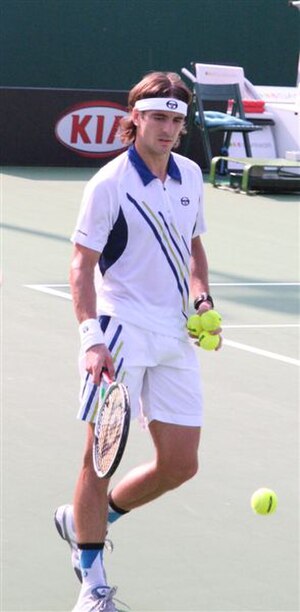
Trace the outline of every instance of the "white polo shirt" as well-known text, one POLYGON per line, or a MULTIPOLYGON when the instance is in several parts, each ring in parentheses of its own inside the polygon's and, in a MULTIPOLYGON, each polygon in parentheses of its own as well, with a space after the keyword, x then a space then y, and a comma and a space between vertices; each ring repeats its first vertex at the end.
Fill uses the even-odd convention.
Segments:
POLYGON ((95 277, 98 313, 117 317, 154 332, 183 339, 187 337, 185 326, 188 313, 189 289, 189 265, 192 239, 206 230, 203 209, 203 183, 200 168, 192 161, 173 152, 170 157, 165 183, 152 174, 133 146, 107 164, 87 183, 75 231, 72 236, 72 241, 99 252, 99 270, 95 277))

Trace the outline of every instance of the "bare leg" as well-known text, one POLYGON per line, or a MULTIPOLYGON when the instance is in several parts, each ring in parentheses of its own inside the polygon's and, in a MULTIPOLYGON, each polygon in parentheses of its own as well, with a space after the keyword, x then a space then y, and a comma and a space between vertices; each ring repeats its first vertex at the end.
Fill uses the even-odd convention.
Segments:
POLYGON ((87 438, 83 466, 77 482, 74 498, 74 516, 77 539, 78 543, 89 543, 104 542, 107 528, 107 509, 108 505, 107 498, 107 490, 109 481, 105 479, 99 479, 94 470, 92 457, 93 433, 93 425, 88 424, 87 438))
POLYGON ((197 454, 200 438, 201 428, 195 427, 181 426, 152 421, 149 426, 156 452, 153 462, 140 466, 130 471, 113 489, 113 500, 116 505, 125 510, 129 510, 150 502, 166 492, 177 487, 197 473, 198 465, 198 458, 197 454))

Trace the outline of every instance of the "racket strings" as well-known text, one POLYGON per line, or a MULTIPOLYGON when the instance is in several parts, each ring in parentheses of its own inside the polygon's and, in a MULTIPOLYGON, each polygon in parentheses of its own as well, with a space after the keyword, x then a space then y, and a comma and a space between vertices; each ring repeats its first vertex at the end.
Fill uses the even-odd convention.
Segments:
POLYGON ((113 460, 118 448, 123 426, 124 404, 124 399, 122 394, 117 387, 108 396, 104 404, 98 441, 97 458, 98 467, 102 472, 106 472, 113 460))

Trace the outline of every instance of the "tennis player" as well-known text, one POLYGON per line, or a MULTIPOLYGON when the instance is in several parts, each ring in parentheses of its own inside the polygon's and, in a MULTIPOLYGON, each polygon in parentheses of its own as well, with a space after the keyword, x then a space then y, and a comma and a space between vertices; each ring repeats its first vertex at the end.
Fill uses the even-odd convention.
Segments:
POLYGON ((83 585, 73 612, 115 611, 114 596, 117 588, 108 586, 103 565, 103 552, 108 526, 138 507, 148 503, 192 478, 198 470, 198 451, 203 415, 202 388, 198 361, 186 331, 190 291, 197 312, 213 308, 213 301, 209 293, 208 264, 200 236, 206 230, 203 207, 203 183, 200 169, 193 161, 170 151, 178 145, 185 128, 185 121, 192 94, 176 73, 153 72, 145 76, 129 93, 129 115, 121 121, 121 139, 130 148, 101 169, 87 184, 72 241, 74 245, 70 276, 72 295, 81 341, 80 363, 81 375, 81 401, 78 417, 87 424, 87 435, 82 467, 75 490, 74 505, 61 506, 55 513, 56 526, 61 536, 71 545, 73 566, 83 585), (110 377, 121 381, 128 386, 133 417, 142 416, 147 419, 153 443, 153 460, 135 468, 108 492, 109 481, 96 477, 92 460, 93 424, 101 391, 101 370, 107 368, 110 377))

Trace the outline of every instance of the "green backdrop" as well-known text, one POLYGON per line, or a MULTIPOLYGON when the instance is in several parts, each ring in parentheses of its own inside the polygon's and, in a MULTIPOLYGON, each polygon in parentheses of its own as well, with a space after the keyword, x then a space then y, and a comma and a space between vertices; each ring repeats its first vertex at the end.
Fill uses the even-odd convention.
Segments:
POLYGON ((295 85, 296 77, 300 16, 297 10, 289 6, 288 0, 1 0, 1 69, 0 86, 20 86, 115 89, 129 89, 145 72, 155 69, 180 71, 183 66, 190 68, 190 61, 239 65, 244 67, 247 78, 255 84, 274 85, 295 85))

